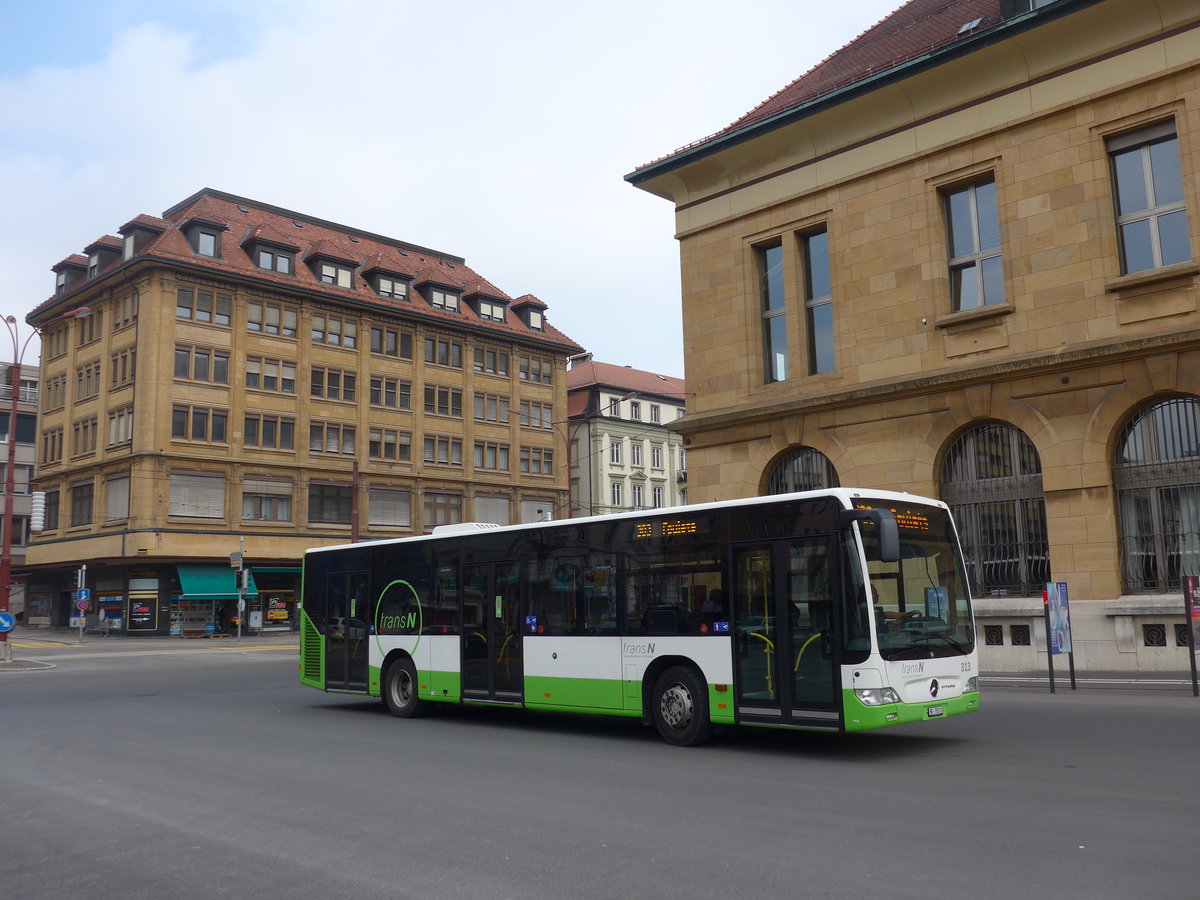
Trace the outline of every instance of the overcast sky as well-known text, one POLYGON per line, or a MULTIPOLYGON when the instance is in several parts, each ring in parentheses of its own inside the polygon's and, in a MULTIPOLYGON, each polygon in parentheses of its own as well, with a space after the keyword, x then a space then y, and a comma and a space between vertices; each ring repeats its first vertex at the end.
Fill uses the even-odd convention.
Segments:
MULTIPOLYGON (((404 0, 0 0, 0 270, 6 273, 0 313, 18 316, 22 338, 30 332, 23 317, 53 292, 51 266, 141 213, 156 215, 205 186, 457 255, 511 297, 533 292, 547 304, 550 321, 604 362, 683 377, 678 254, 671 203, 630 187, 623 177, 639 166, 726 126, 899 6, 902 0, 807 0, 544 2, 408 2, 404 0)), ((11 360, 11 344, 0 332, 0 360, 11 360)), ((36 362, 36 340, 22 361, 36 362)))

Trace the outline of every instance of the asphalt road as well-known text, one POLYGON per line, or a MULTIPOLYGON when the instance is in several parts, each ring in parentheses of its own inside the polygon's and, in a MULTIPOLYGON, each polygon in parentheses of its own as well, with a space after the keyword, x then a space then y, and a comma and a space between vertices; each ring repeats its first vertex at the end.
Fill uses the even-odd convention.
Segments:
POLYGON ((1200 893, 1193 857, 1200 816, 1193 757, 1200 745, 1200 702, 1187 690, 1085 690, 1052 695, 1033 687, 993 689, 977 715, 844 738, 745 729, 700 748, 672 749, 636 722, 492 710, 455 710, 416 721, 393 720, 375 702, 315 692, 297 685, 295 647, 285 642, 192 647, 161 643, 147 649, 49 648, 16 654, 53 663, 55 668, 0 671, 0 896, 8 898, 318 898, 735 897, 1006 898, 1035 894, 1067 898, 1194 897, 1200 893))

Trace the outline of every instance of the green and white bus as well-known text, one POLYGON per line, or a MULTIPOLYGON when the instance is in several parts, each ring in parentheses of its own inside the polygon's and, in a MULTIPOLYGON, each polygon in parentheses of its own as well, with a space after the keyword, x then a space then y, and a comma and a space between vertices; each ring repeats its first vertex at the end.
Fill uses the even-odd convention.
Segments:
POLYGON ((379 697, 394 715, 413 718, 438 704, 481 704, 641 718, 674 745, 706 741, 715 726, 744 725, 850 732, 973 712, 979 705, 977 656, 971 603, 954 526, 945 503, 905 494, 836 489, 513 526, 467 524, 438 527, 432 535, 311 549, 304 558, 300 674, 302 683, 317 689, 379 697))

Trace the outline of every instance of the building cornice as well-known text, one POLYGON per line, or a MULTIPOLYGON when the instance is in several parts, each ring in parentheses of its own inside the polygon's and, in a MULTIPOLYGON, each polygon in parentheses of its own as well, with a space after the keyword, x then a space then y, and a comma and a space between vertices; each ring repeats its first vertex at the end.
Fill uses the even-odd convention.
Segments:
POLYGON ((1051 373, 1066 374, 1072 369, 1102 362, 1117 362, 1160 353, 1200 348, 1200 327, 1182 331, 1136 338, 1115 343, 1109 340, 1090 342, 1057 352, 1023 356, 961 369, 948 370, 924 376, 866 383, 850 389, 813 392, 786 401, 754 406, 750 409, 727 409, 691 414, 665 425, 683 436, 688 443, 694 434, 726 428, 769 423, 778 419, 820 412, 884 400, 897 400, 943 390, 953 390, 1010 379, 1051 373))

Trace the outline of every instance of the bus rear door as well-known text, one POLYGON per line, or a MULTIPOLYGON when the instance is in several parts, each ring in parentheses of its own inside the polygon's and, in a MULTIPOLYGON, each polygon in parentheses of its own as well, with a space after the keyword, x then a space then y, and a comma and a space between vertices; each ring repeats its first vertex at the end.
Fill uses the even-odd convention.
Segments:
POLYGON ((367 691, 369 659, 368 623, 372 621, 368 573, 364 572, 331 574, 328 579, 325 627, 325 685, 327 690, 367 691))
POLYGON ((738 721, 837 731, 841 726, 840 684, 837 647, 835 606, 841 595, 835 541, 830 537, 780 540, 739 546, 734 549, 734 610, 738 721))

